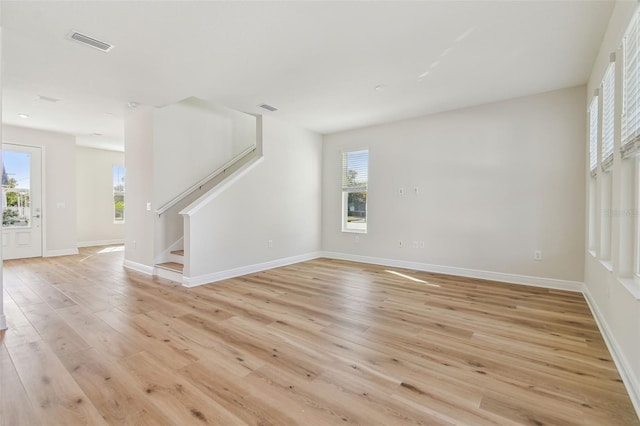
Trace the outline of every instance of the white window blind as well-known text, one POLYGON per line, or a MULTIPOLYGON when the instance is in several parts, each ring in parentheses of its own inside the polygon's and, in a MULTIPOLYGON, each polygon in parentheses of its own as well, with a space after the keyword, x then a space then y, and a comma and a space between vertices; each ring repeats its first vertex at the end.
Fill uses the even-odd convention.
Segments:
POLYGON ((602 123, 602 166, 603 170, 607 170, 611 165, 613 160, 614 138, 614 108, 615 86, 615 66, 612 62, 607 70, 604 77, 602 85, 603 106, 602 123))
POLYGON ((597 96, 592 99, 589 111, 590 132, 589 139, 589 147, 590 169, 591 175, 594 176, 597 172, 597 150, 598 128, 598 98, 597 96))
POLYGON ((624 37, 623 43, 624 57, 624 69, 623 94, 624 110, 622 120, 622 153, 623 157, 629 155, 637 149, 640 138, 640 26, 640 21, 639 14, 636 12, 624 37))
POLYGON ((368 182, 368 150, 348 152, 343 153, 342 182, 342 188, 343 192, 362 192, 367 190, 368 182))

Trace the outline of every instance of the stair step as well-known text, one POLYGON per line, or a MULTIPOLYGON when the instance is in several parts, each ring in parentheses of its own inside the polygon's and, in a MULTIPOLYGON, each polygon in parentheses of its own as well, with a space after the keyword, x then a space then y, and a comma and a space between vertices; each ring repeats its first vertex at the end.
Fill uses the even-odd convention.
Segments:
POLYGON ((184 250, 175 250, 170 252, 172 254, 174 254, 180 256, 184 256, 184 250))
POLYGON ((184 265, 179 263, 173 262, 164 262, 166 263, 157 264, 156 267, 164 269, 181 273, 183 272, 184 265))

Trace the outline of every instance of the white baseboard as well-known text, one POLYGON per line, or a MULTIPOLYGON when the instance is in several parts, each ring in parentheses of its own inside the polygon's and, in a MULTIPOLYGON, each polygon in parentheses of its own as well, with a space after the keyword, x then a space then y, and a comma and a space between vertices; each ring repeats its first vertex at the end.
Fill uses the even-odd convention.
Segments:
POLYGON ((321 252, 322 257, 372 264, 436 273, 480 279, 533 286, 554 289, 578 292, 582 292, 583 283, 579 282, 528 276, 505 273, 486 271, 454 267, 428 264, 423 263, 390 259, 364 256, 333 252, 321 252))
POLYGON ((193 287, 236 277, 248 274, 262 271, 284 266, 315 259, 321 257, 319 252, 314 252, 306 254, 279 259, 252 265, 250 265, 223 271, 191 277, 183 277, 183 285, 186 287, 193 287))
POLYGON ((578 292, 582 292, 583 283, 579 282, 555 279, 469 269, 390 259, 333 252, 316 252, 308 254, 286 258, 276 260, 193 277, 184 277, 183 282, 185 286, 192 287, 252 273, 314 259, 321 257, 372 264, 437 273, 510 283, 528 285, 546 288, 578 292))
POLYGON ((115 239, 113 240, 105 240, 91 241, 79 242, 77 243, 77 247, 87 247, 100 246, 111 245, 124 244, 124 239, 115 239))
POLYGON ((5 330, 9 327, 7 327, 6 317, 4 314, 0 314, 0 331, 5 330))
POLYGON ((640 383, 633 373, 633 371, 623 352, 617 343, 597 305, 591 295, 587 286, 583 284, 583 293, 602 336, 611 354, 618 371, 620 374, 627 391, 638 416, 640 418, 640 383))
POLYGON ((44 253, 43 257, 55 257, 60 256, 75 255, 79 254, 79 252, 77 248, 73 249, 52 250, 48 250, 44 253))
POLYGON ((128 260, 124 260, 123 265, 126 268, 138 272, 142 273, 146 275, 154 276, 156 268, 154 266, 150 266, 135 262, 128 260))

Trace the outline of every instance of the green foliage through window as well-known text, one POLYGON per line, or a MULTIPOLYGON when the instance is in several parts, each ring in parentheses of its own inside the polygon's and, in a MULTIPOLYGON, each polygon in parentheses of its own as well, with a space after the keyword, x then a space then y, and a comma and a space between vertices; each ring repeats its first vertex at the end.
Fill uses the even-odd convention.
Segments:
POLYGON ((124 222, 125 218, 125 168, 121 166, 113 166, 113 189, 114 211, 114 220, 116 223, 120 223, 124 222))

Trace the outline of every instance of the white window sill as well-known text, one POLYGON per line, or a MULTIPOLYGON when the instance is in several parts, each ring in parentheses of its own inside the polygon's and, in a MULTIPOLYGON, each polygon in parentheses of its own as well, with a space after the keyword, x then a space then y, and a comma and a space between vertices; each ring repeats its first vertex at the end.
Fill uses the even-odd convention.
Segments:
POLYGON ((588 250, 588 253, 594 258, 598 257, 596 255, 596 251, 594 250, 588 250))
POLYGON ((600 260, 600 262, 609 272, 613 272, 613 265, 611 261, 609 260, 600 260))
POLYGON ((637 300, 640 300, 640 277, 636 276, 631 278, 627 278, 619 277, 618 280, 621 285, 637 300))
POLYGON ((367 232, 367 230, 349 229, 342 229, 342 232, 345 233, 349 233, 366 234, 367 232))
POLYGON ((126 224, 125 223, 124 221, 114 221, 113 223, 117 225, 121 224, 122 225, 126 224))

